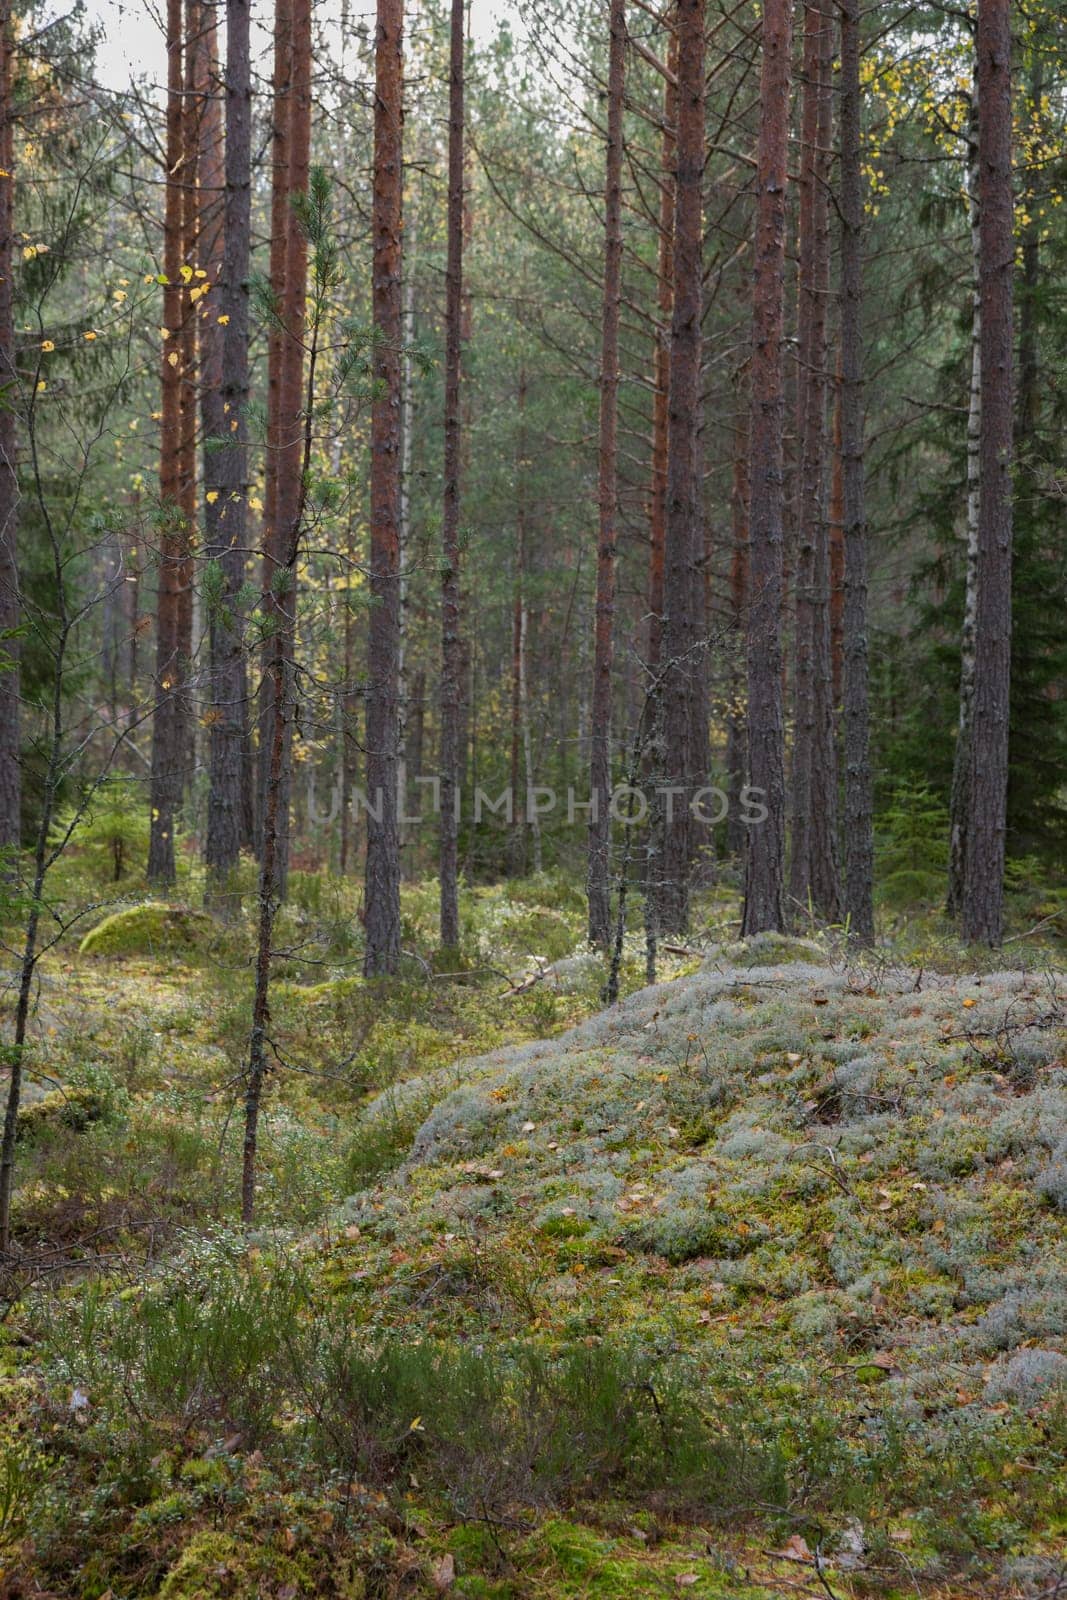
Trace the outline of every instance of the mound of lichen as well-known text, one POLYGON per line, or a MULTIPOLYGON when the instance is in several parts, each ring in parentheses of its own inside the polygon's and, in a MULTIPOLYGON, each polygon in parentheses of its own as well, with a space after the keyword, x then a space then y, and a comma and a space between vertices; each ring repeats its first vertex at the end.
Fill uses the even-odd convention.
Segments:
POLYGON ((218 928, 209 915, 190 907, 153 902, 146 902, 114 912, 87 933, 80 945, 80 954, 112 959, 131 957, 153 960, 177 959, 200 961, 206 960, 218 938, 218 928))
POLYGON ((1067 1364, 1067 1240, 1064 1229, 1067 1108, 1064 984, 1046 974, 1005 973, 958 977, 827 967, 776 941, 715 951, 698 975, 641 992, 556 1039, 509 1048, 402 1086, 369 1107, 357 1137, 372 1142, 376 1124, 415 1110, 409 1155, 388 1180, 355 1193, 345 1208, 369 1326, 381 1336, 407 1325, 466 1340, 492 1327, 500 1338, 530 1329, 556 1340, 651 1339, 747 1374, 762 1427, 826 1429, 856 1462, 884 1449, 896 1464, 898 1494, 884 1494, 883 1539, 893 1534, 937 1568, 956 1544, 978 1562, 996 1552, 1039 1551, 1062 1531, 1067 1364))

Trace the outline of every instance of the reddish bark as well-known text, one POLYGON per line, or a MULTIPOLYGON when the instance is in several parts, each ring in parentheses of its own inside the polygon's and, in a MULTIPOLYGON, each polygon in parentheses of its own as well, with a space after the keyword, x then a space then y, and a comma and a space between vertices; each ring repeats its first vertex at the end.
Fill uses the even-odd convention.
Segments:
MULTIPOLYGON (((275 0, 273 42, 270 245, 268 264, 269 283, 274 304, 280 311, 285 293, 286 262, 291 216, 290 162, 293 62, 293 0, 275 0)), ((285 340, 281 326, 272 323, 267 332, 266 454, 265 459, 262 534, 262 573, 263 607, 269 612, 273 607, 270 591, 273 574, 279 563, 280 539, 278 511, 279 464, 282 445, 281 409, 282 375, 285 340)), ((265 791, 269 758, 270 693, 267 681, 269 653, 265 647, 261 655, 258 707, 258 747, 254 788, 254 830, 257 849, 261 847, 265 791)))

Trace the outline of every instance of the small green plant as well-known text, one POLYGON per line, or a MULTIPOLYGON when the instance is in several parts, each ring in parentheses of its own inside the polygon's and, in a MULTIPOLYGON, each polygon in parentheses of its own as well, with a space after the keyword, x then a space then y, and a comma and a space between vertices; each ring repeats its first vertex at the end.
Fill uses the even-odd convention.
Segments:
POLYGON ((69 808, 59 815, 54 827, 52 843, 57 844, 69 835, 71 848, 95 883, 127 886, 143 881, 143 865, 147 855, 150 826, 144 789, 126 777, 115 775, 99 784, 86 807, 69 808))
POLYGON ((5 1440, 0 1446, 0 1555, 14 1547, 22 1537, 27 1527, 28 1517, 44 1475, 44 1463, 24 1441, 5 1440))
POLYGON ((949 819, 946 809, 924 784, 909 784, 898 787, 888 808, 879 818, 876 857, 876 881, 880 897, 887 905, 902 909, 934 904, 944 895, 948 858, 949 819))

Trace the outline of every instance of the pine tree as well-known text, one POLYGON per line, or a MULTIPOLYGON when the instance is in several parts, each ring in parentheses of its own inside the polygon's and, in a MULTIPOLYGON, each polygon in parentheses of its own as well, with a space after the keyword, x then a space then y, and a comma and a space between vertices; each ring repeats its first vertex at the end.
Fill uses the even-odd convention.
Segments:
POLYGON ((605 184, 605 241, 601 343, 598 502, 599 509, 590 746, 590 813, 587 879, 589 940, 605 950, 609 944, 611 925, 609 877, 611 828, 611 724, 618 511, 617 461, 618 443, 619 331, 622 282, 622 185, 626 31, 625 0, 612 0, 609 15, 608 121, 605 184))
POLYGON ((861 139, 860 0, 840 0, 840 271, 842 539, 844 550, 842 630, 843 644, 843 719, 845 886, 845 911, 851 935, 860 944, 870 943, 874 936, 873 897, 873 789, 870 756, 868 619, 867 614, 867 523, 865 494, 862 253, 864 212, 861 139))
MULTIPOLYGON (((249 842, 246 806, 247 672, 237 605, 243 585, 248 522, 249 277, 251 180, 251 86, 248 0, 230 0, 227 10, 225 148, 221 267, 208 299, 202 405, 205 440, 205 487, 206 553, 216 575, 208 615, 211 697, 207 841, 205 853, 212 893, 224 893, 243 844, 249 842)), ((210 193, 209 175, 217 174, 218 135, 213 115, 206 118, 201 189, 210 193)), ((212 91, 213 50, 204 50, 204 65, 212 91)), ((217 242, 209 259, 217 260, 217 242)))
POLYGON ((167 74, 163 270, 163 345, 161 379, 160 474, 160 514, 155 691, 151 760, 151 824, 148 861, 148 879, 163 888, 175 882, 174 828, 182 790, 182 771, 185 754, 185 675, 188 657, 183 654, 183 589, 188 585, 189 528, 183 503, 188 487, 183 484, 182 415, 184 346, 181 334, 187 307, 183 304, 181 271, 184 249, 184 137, 183 0, 167 0, 167 74))
POLYGON ((781 612, 783 577, 784 449, 785 405, 782 352, 784 311, 785 224, 791 57, 790 0, 763 0, 761 106, 757 178, 757 202, 751 379, 747 737, 750 781, 768 815, 750 829, 746 860, 743 935, 784 929, 784 742, 782 688, 781 612))
POLYGON ((464 189, 465 181, 464 97, 465 0, 452 0, 450 23, 450 62, 446 303, 444 500, 442 530, 441 778, 440 801, 440 939, 443 949, 454 949, 459 945, 458 878, 458 802, 460 783, 459 722, 461 664, 460 611, 460 506, 462 454, 461 349, 463 306, 464 189))
POLYGON ((684 932, 689 917, 689 879, 695 833, 689 805, 701 763, 700 744, 706 741, 702 588, 704 550, 703 495, 700 451, 702 391, 701 375, 703 284, 703 178, 705 155, 705 89, 704 0, 678 0, 676 15, 678 38, 676 169, 673 241, 673 285, 668 409, 668 450, 662 662, 663 668, 658 759, 663 795, 660 846, 653 889, 657 921, 663 932, 684 932))
POLYGON ((399 527, 400 511, 400 407, 402 316, 401 272, 402 186, 402 0, 378 0, 377 13, 373 188, 373 309, 376 334, 375 373, 378 385, 373 406, 371 430, 371 515, 370 588, 372 603, 369 632, 367 713, 367 786, 369 799, 365 880, 365 976, 395 973, 400 954, 398 789, 398 720, 400 609, 399 527))
POLYGON ((1013 393, 1013 308, 1014 248, 1012 178, 1011 16, 1009 0, 979 0, 977 31, 979 106, 979 194, 982 400, 980 425, 978 551, 976 591, 974 690, 970 791, 961 926, 965 938, 997 946, 1001 943, 1007 796, 1011 653, 1013 393))
MULTIPOLYGON (((17 550, 18 508, 18 441, 15 405, 9 400, 0 406, 0 850, 19 845, 21 793, 18 646, 14 636, 20 614, 17 550)), ((17 389, 13 296, 14 167, 14 39, 10 0, 2 0, 0 7, 0 171, 0 326, 0 387, 13 397, 17 389)))

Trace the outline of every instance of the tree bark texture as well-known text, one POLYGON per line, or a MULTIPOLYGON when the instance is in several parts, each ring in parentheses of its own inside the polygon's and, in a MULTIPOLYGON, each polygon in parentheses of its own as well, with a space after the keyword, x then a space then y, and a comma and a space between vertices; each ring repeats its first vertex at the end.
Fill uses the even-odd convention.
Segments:
POLYGON ((1013 381, 1013 297, 1014 257, 1012 163, 1011 19, 1010 0, 979 0, 977 31, 979 102, 979 195, 981 255, 981 363, 982 385, 979 464, 980 482, 970 817, 967 834, 961 931, 968 940, 998 946, 1002 939, 1003 894, 1009 742, 1013 514, 1012 493, 1014 388, 1013 381))
POLYGON ((598 481, 598 527, 590 752, 590 812, 587 867, 588 931, 590 941, 606 951, 610 942, 611 727, 618 503, 617 467, 618 441, 619 335, 622 284, 622 183, 626 32, 625 0, 611 0, 609 19, 608 119, 605 182, 605 239, 601 347, 598 481))
POLYGON ((460 791, 459 715, 461 663, 460 636, 460 537, 462 441, 461 364, 464 304, 463 275, 465 159, 464 100, 465 0, 451 0, 450 51, 444 449, 444 494, 442 536, 442 661, 440 703, 440 771, 441 775, 439 837, 440 909, 439 930, 441 947, 452 950, 459 945, 457 803, 460 791))
POLYGON ((791 0, 764 0, 762 26, 761 113, 758 153, 751 380, 748 653, 748 734, 749 780, 768 812, 764 820, 750 827, 746 863, 742 931, 745 936, 784 929, 784 754, 781 626, 783 559, 785 397, 783 379, 785 228, 791 58, 791 0))
POLYGON ((371 487, 370 610, 367 716, 367 768, 369 801, 365 883, 365 975, 373 976, 395 972, 399 958, 398 709, 400 606, 399 528, 400 494, 402 139, 402 0, 378 0, 377 16, 373 194, 373 317, 379 338, 374 371, 379 385, 371 413, 371 487))

